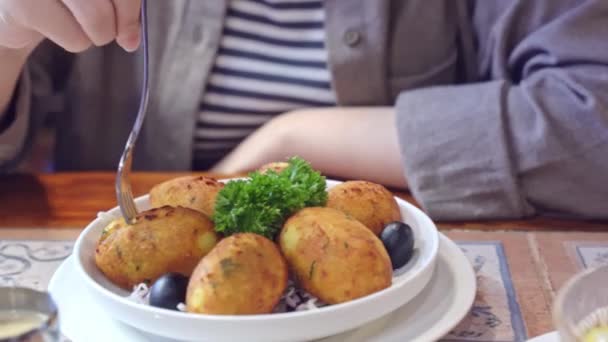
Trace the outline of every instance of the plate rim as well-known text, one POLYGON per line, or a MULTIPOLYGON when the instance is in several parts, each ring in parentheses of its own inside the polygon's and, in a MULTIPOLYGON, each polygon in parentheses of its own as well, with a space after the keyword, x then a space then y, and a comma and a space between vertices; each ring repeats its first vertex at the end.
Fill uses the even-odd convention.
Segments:
MULTIPOLYGON (((416 336, 414 341, 434 341, 444 337, 447 333, 461 322, 468 313, 474 301, 477 291, 477 286, 476 277, 472 266, 457 244, 444 234, 439 231, 440 249, 439 258, 443 258, 450 267, 451 271, 455 269, 452 266, 466 262, 465 266, 466 271, 462 272, 463 269, 458 269, 458 273, 454 272, 457 277, 462 278, 459 282, 462 289, 453 291, 456 297, 462 297, 462 299, 450 305, 450 309, 441 315, 430 328, 416 336), (466 305, 456 305, 458 302, 469 303, 466 305), (441 327, 441 322, 446 322, 443 327, 441 327), (468 294, 462 290, 469 290, 468 294), (454 261, 459 258, 461 261, 454 261), (445 251, 446 247, 450 251, 445 251)), ((60 269, 72 267, 76 267, 75 263, 76 255, 71 255, 62 262, 49 281, 48 289, 51 294, 56 292, 54 289, 62 285, 59 282, 60 269)), ((69 339, 73 338, 62 330, 63 335, 69 339)), ((121 323, 116 318, 108 317, 116 323, 121 323)), ((345 333, 339 333, 326 338, 333 338, 345 333)), ((83 292, 86 291, 85 285, 80 283, 83 292)), ((137 329, 131 326, 124 325, 130 329, 137 329)), ((388 313, 385 317, 394 314, 394 312, 388 313)), ((356 329, 360 329, 365 327, 365 325, 356 329)), ((104 314, 101 310, 99 313, 104 314)), ((536 340, 532 339, 531 342, 536 340)))
POLYGON ((446 250, 446 260, 452 271, 457 270, 461 273, 465 270, 466 274, 455 274, 455 279, 459 279, 463 285, 461 285, 463 289, 470 289, 467 295, 462 290, 460 295, 455 294, 455 298, 461 298, 460 302, 465 305, 457 305, 456 300, 450 307, 448 311, 440 317, 442 318, 437 320, 431 329, 416 337, 416 341, 434 341, 444 337, 466 317, 474 303, 477 293, 478 288, 476 275, 472 265, 464 253, 456 243, 443 233, 439 232, 440 240, 440 257, 444 256, 441 251, 447 249, 441 247, 444 245, 451 250, 448 254, 446 250), (444 325, 440 324, 445 321, 451 322, 444 325), (448 320, 451 314, 455 319, 448 320), (459 311, 458 308, 464 308, 459 311), (444 327, 442 328, 434 328, 436 327, 444 327))

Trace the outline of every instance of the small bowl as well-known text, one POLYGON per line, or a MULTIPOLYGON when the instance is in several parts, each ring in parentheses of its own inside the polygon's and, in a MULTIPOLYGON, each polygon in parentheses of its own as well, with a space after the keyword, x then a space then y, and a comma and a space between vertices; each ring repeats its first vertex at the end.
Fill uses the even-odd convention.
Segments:
MULTIPOLYGON (((194 314, 168 310, 135 303, 127 298, 128 292, 114 285, 100 272, 95 263, 95 247, 103 229, 113 218, 120 217, 119 209, 115 208, 101 215, 87 226, 78 239, 74 247, 75 263, 83 282, 94 299, 108 314, 126 324, 149 333, 178 340, 203 341, 301 341, 325 337, 356 328, 389 313, 403 305, 418 295, 431 279, 436 264, 439 243, 437 229, 431 220, 420 209, 396 197, 404 222, 410 225, 414 231, 416 253, 407 265, 395 272, 392 285, 388 288, 370 295, 351 301, 307 311, 254 315, 214 315, 194 314)), ((145 210, 151 207, 147 196, 143 196, 135 200, 139 210, 145 210)), ((327 180, 327 185, 329 189, 341 182, 327 180)))
POLYGON ((56 305, 48 293, 42 292, 27 288, 11 287, 0 287, 0 311, 3 317, 0 317, 0 321, 6 320, 28 325, 30 327, 21 327, 11 334, 5 331, 0 331, 0 342, 19 342, 26 341, 30 342, 41 341, 58 341, 59 335, 57 327, 57 322, 58 314, 56 305), (33 319, 28 322, 24 316, 26 314, 33 319), (16 320, 19 316, 20 320, 16 320))
POLYGON ((605 287, 608 282, 608 264, 597 268, 587 270, 576 275, 567 282, 559 291, 556 297, 553 309, 553 320, 563 342, 574 342, 582 339, 585 333, 596 325, 600 320, 605 326, 608 322, 608 292, 605 287))

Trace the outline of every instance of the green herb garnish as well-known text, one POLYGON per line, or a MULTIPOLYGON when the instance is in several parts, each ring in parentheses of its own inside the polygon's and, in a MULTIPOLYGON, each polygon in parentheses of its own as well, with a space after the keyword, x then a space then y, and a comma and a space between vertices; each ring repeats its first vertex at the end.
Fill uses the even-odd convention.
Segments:
POLYGON ((289 166, 279 173, 270 170, 263 174, 255 172, 249 174, 249 180, 230 181, 219 193, 216 198, 215 212, 213 217, 216 231, 229 235, 242 232, 255 233, 273 239, 280 230, 285 219, 297 211, 305 207, 318 206, 324 206, 327 200, 325 177, 315 170, 303 159, 296 157, 289 159, 289 166))

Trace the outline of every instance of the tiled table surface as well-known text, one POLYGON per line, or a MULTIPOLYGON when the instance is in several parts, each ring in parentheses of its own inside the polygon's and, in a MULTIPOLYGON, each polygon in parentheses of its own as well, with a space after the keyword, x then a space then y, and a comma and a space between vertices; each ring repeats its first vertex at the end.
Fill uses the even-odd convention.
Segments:
MULTIPOLYGON (((452 231, 445 233, 458 243, 471 262, 477 274, 478 290, 474 306, 467 318, 445 338, 450 341, 521 341, 553 330, 551 319, 551 304, 556 292, 570 276, 586 268, 608 263, 608 233, 548 232, 529 233, 523 232, 479 232, 452 231)), ((45 289, 54 271, 70 253, 74 238, 78 232, 64 230, 55 234, 46 230, 7 230, 0 232, 0 285, 19 285, 45 289)))

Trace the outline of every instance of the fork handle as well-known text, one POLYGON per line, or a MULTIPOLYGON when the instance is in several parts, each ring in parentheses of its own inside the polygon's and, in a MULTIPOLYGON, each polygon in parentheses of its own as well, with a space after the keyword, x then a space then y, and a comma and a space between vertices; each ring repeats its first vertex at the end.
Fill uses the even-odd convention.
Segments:
POLYGON ((148 36, 147 0, 142 0, 141 7, 141 14, 143 65, 143 80, 139 108, 135 122, 118 165, 118 169, 115 187, 117 199, 121 212, 127 223, 134 224, 137 213, 137 209, 134 201, 129 178, 132 166, 133 150, 142 126, 146 115, 149 97, 149 59, 148 36))

